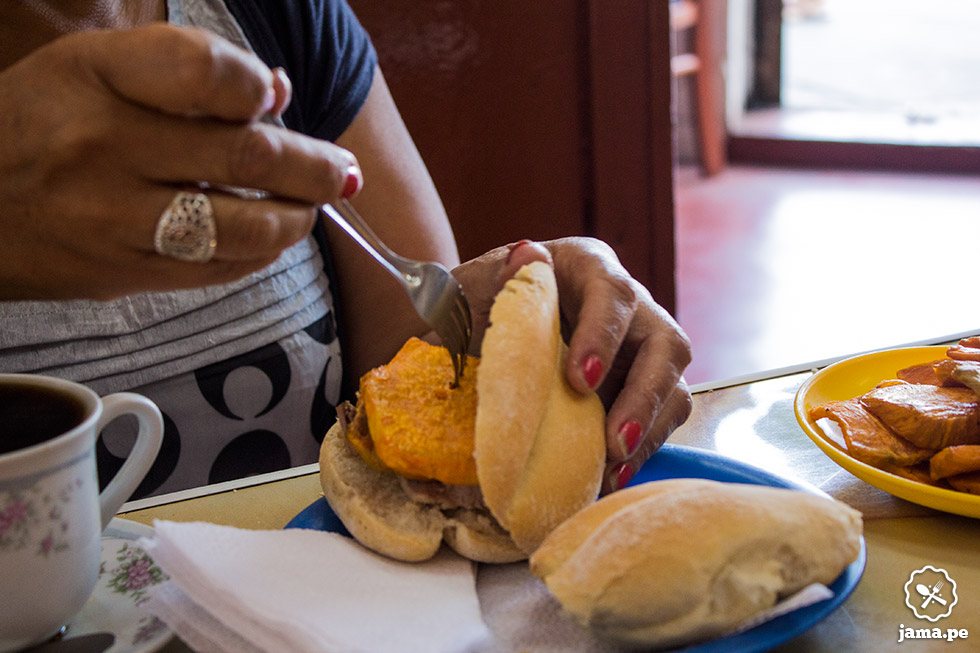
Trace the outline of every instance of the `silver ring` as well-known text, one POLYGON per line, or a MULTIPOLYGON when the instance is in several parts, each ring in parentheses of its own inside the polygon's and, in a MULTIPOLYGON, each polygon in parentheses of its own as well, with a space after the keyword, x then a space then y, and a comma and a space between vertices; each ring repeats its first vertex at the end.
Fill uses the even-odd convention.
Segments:
POLYGON ((154 247, 157 253, 183 261, 198 262, 206 262, 211 259, 216 248, 216 226, 212 205, 207 195, 199 193, 178 192, 157 221, 154 239, 154 247))

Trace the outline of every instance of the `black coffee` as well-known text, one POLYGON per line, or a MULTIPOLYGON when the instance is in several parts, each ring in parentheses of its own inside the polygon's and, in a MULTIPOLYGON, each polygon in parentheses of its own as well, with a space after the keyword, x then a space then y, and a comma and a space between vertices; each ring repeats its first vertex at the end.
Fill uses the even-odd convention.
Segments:
POLYGON ((51 389, 14 383, 0 384, 0 454, 4 454, 40 443, 62 434, 82 422, 86 415, 86 406, 73 396, 51 389))

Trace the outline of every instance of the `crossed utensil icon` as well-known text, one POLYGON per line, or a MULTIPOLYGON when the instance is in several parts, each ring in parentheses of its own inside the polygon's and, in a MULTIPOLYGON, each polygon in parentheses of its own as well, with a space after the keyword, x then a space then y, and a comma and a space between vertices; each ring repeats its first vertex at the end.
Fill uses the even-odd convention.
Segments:
POLYGON ((947 606, 947 601, 941 597, 940 592, 944 584, 942 580, 938 580, 931 588, 923 584, 916 584, 915 588, 918 593, 925 598, 924 602, 922 603, 921 608, 926 608, 933 600, 944 606, 947 606))

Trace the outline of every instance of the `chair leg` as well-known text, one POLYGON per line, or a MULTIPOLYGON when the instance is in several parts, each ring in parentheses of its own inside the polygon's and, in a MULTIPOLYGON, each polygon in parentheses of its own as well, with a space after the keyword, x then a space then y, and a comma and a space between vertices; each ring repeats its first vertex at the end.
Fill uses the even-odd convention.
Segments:
POLYGON ((700 4, 700 18, 694 30, 694 48, 701 65, 695 74, 696 98, 696 118, 702 171, 706 175, 711 176, 723 170, 727 162, 726 145, 726 133, 723 100, 723 81, 720 73, 721 59, 718 53, 720 39, 716 38, 713 20, 717 18, 719 10, 724 10, 724 3, 717 0, 702 0, 700 4))

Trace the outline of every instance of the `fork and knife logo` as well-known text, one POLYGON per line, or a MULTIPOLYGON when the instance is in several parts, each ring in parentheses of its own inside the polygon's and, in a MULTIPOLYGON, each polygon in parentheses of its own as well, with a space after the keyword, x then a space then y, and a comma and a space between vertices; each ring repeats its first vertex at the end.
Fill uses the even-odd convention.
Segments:
POLYGON ((934 622, 951 614, 952 608, 958 601, 956 593, 956 583, 945 570, 927 565, 922 568, 913 572, 905 586, 906 604, 915 614, 919 618, 934 622))
POLYGON ((939 593, 943 585, 943 581, 939 579, 931 588, 920 583, 916 585, 915 589, 921 596, 925 597, 925 601, 922 603, 921 608, 925 609, 931 601, 935 600, 942 605, 947 605, 947 601, 941 597, 939 593))

